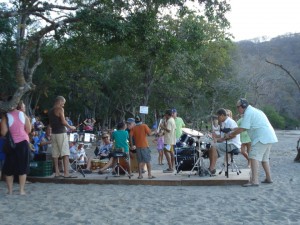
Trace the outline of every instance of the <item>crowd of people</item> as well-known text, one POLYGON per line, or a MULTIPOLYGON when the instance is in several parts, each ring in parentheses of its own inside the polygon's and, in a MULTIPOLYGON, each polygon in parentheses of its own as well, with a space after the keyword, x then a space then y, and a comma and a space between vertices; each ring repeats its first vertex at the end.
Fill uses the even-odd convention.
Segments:
MULTIPOLYGON (((69 166, 72 161, 77 160, 86 164, 86 173, 92 173, 93 160, 106 160, 106 164, 97 172, 101 174, 106 173, 109 168, 113 171, 117 163, 117 158, 112 152, 117 151, 124 152, 125 166, 129 176, 133 176, 130 163, 135 158, 138 163, 138 174, 137 179, 143 179, 143 175, 146 171, 149 179, 154 179, 151 167, 151 152, 147 136, 156 135, 154 140, 157 145, 158 157, 158 164, 163 165, 164 156, 168 167, 162 171, 166 173, 173 173, 175 169, 175 146, 182 136, 182 130, 185 126, 183 119, 177 115, 177 110, 173 108, 166 110, 159 123, 156 130, 151 130, 148 125, 143 122, 141 117, 137 115, 135 118, 128 118, 126 122, 122 121, 117 124, 117 129, 112 132, 103 132, 92 157, 87 157, 83 144, 79 143, 80 139, 70 141, 68 135, 77 129, 69 118, 65 117, 64 106, 66 102, 64 97, 58 96, 48 114, 50 122, 46 128, 38 116, 30 120, 26 114, 24 103, 21 101, 16 108, 2 115, 1 124, 1 135, 5 136, 9 130, 16 145, 15 149, 9 154, 0 154, 0 171, 5 175, 8 190, 8 194, 12 194, 14 176, 18 175, 20 186, 20 194, 24 196, 26 179, 29 169, 29 163, 33 155, 47 152, 49 144, 51 144, 55 178, 77 178, 70 173, 69 166), (59 165, 59 158, 63 163, 63 169, 59 165)), ((270 150, 273 143, 278 142, 274 130, 265 114, 260 110, 250 105, 247 100, 242 98, 237 101, 238 116, 234 120, 231 111, 223 108, 217 110, 216 114, 212 119, 212 141, 208 151, 209 161, 209 166, 208 170, 210 175, 216 175, 216 160, 226 153, 239 149, 246 159, 251 170, 251 179, 244 187, 258 186, 258 162, 261 162, 266 176, 263 183, 272 183, 269 161, 270 150)), ((96 121, 92 118, 87 118, 81 125, 85 132, 92 132, 96 121)), ((4 139, 0 138, 0 147, 4 145, 4 139)))

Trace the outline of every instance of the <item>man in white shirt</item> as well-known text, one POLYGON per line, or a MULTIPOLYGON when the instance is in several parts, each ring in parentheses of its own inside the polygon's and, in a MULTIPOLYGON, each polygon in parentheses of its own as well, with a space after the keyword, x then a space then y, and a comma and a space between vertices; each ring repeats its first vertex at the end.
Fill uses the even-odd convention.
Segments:
POLYGON ((238 134, 234 136, 232 134, 232 138, 228 139, 227 143, 226 144, 225 134, 227 131, 232 132, 229 130, 232 130, 238 127, 237 123, 230 117, 227 114, 226 110, 222 108, 218 110, 217 109, 216 115, 220 124, 221 124, 221 128, 220 137, 215 138, 215 144, 214 142, 209 150, 209 154, 210 164, 209 171, 212 175, 216 173, 216 171, 215 167, 218 156, 219 155, 223 155, 226 151, 226 147, 229 154, 232 150, 239 149, 240 149, 241 145, 240 139, 240 135, 238 134))
POLYGON ((270 171, 269 162, 270 152, 272 144, 278 142, 278 140, 274 130, 267 117, 262 111, 250 105, 246 99, 242 98, 237 101, 237 107, 239 114, 244 115, 241 123, 239 128, 235 129, 232 133, 227 135, 226 138, 230 139, 233 136, 239 134, 244 131, 247 130, 249 136, 251 140, 251 150, 249 153, 249 160, 250 158, 252 176, 251 177, 250 182, 243 185, 244 187, 259 186, 258 176, 258 172, 259 166, 258 162, 261 161, 266 176, 262 183, 272 183, 271 175, 270 171))
POLYGON ((176 143, 176 126, 174 118, 172 116, 172 110, 166 110, 165 115, 165 120, 161 123, 160 127, 164 132, 164 153, 168 163, 169 168, 168 168, 162 172, 166 173, 172 173, 174 169, 175 158, 174 157, 174 147, 176 143))

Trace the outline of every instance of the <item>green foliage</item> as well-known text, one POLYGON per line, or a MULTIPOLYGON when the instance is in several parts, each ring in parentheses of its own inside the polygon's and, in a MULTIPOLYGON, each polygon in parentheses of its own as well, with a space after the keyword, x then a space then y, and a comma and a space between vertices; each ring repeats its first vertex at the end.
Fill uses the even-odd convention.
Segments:
POLYGON ((285 129, 285 121, 284 117, 280 115, 275 111, 274 107, 270 106, 267 106, 263 107, 263 109, 264 112, 268 118, 273 127, 277 129, 285 129))
POLYGON ((300 124, 300 120, 295 119, 291 118, 287 115, 283 115, 283 116, 285 120, 285 129, 294 129, 298 128, 299 130, 300 124))
MULTIPOLYGON (((42 52, 43 63, 36 69, 33 81, 37 88, 31 93, 32 105, 38 105, 41 110, 50 108, 56 95, 63 95, 67 98, 66 114, 76 114, 76 118, 91 115, 104 121, 109 117, 118 120, 135 114, 140 105, 148 105, 150 110, 149 115, 153 115, 155 111, 163 111, 167 108, 174 107, 182 111, 181 115, 192 122, 196 122, 209 112, 209 106, 213 93, 210 84, 223 77, 224 71, 228 71, 230 60, 229 55, 230 43, 224 30, 227 25, 224 15, 228 10, 228 6, 225 1, 199 1, 203 16, 199 16, 199 12, 191 12, 184 6, 187 1, 179 1, 167 0, 150 2, 140 1, 127 2, 110 0, 99 2, 91 8, 81 7, 71 18, 76 17, 77 22, 70 25, 61 26, 55 31, 54 38, 46 38, 42 47, 42 52), (174 16, 164 10, 173 6, 180 6, 174 16)), ((34 15, 31 21, 34 25, 34 15)))

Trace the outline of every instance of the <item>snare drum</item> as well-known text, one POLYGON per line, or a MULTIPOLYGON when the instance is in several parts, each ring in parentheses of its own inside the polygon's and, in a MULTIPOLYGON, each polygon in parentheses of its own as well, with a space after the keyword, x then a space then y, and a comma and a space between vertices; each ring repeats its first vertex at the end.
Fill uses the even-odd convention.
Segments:
POLYGON ((91 164, 91 169, 93 170, 97 170, 95 169, 100 168, 100 160, 98 159, 92 159, 91 164))

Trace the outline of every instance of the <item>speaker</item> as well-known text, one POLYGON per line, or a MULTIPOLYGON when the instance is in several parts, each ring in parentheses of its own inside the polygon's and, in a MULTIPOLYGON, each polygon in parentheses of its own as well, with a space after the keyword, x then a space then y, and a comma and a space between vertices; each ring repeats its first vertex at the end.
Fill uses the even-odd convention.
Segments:
POLYGON ((247 100, 244 98, 240 98, 240 104, 243 109, 247 108, 249 104, 247 100))

